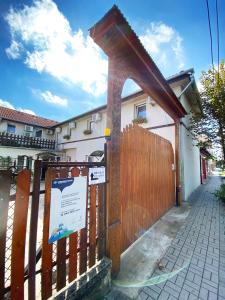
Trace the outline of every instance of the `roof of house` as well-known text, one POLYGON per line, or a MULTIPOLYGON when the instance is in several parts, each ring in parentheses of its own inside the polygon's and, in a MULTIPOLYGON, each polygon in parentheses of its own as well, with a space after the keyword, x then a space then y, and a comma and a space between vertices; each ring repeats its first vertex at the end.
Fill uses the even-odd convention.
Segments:
POLYGON ((34 115, 22 112, 12 109, 0 106, 0 118, 7 120, 21 123, 31 125, 35 125, 41 127, 45 127, 49 128, 59 123, 58 122, 48 119, 34 115))
MULTIPOLYGON (((83 113, 70 118, 57 124, 52 127, 54 127, 70 122, 89 115, 96 113, 107 108, 107 105, 105 104, 89 111, 83 113)), ((192 68, 185 70, 178 73, 174 75, 169 77, 166 79, 169 85, 170 84, 176 82, 177 82, 188 76, 189 76, 194 73, 194 69, 192 68)), ((145 94, 143 90, 139 90, 126 96, 122 98, 122 103, 130 100, 137 97, 142 95, 145 94)))
POLYGON ((171 76, 166 79, 169 84, 174 83, 172 82, 176 82, 183 79, 187 77, 189 77, 194 74, 194 69, 192 68, 189 69, 180 71, 180 72, 175 74, 171 76))

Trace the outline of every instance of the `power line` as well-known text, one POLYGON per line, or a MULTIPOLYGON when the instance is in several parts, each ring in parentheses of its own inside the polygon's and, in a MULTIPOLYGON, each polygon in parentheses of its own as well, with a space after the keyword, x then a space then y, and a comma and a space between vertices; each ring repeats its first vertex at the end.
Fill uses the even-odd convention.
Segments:
POLYGON ((212 36, 211 25, 210 16, 209 7, 208 0, 206 0, 207 11, 208 17, 209 32, 210 36, 210 40, 211 54, 211 60, 213 69, 214 71, 214 67, 213 52, 213 41, 212 36))
POLYGON ((219 22, 218 7, 218 0, 216 0, 216 15, 217 31, 217 51, 218 67, 218 74, 219 74, 220 58, 219 51, 220 53, 220 49, 219 34, 219 22))

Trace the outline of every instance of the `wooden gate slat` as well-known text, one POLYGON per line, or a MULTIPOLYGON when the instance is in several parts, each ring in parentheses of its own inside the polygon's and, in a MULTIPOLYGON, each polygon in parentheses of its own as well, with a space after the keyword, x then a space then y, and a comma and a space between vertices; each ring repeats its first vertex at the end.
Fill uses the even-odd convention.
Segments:
POLYGON ((12 246, 11 271, 11 299, 24 299, 24 270, 25 250, 26 230, 28 209, 30 188, 30 179, 31 173, 27 170, 23 170, 18 174, 17 179, 17 184, 15 205, 13 225, 12 246))
POLYGON ((48 169, 46 173, 45 184, 45 196, 44 211, 43 232, 42 256, 42 264, 41 289, 42 299, 48 299, 52 294, 52 251, 53 247, 52 244, 48 244, 49 232, 50 211, 51 189, 52 181, 56 176, 56 171, 52 169, 48 169))
POLYGON ((2 170, 1 172, 0 170, 0 211, 1 215, 0 220, 0 299, 4 299, 5 274, 5 266, 6 244, 6 237, 7 225, 8 209, 9 205, 10 193, 11 175, 9 171, 2 170))
MULTIPOLYGON (((61 290, 66 284, 66 238, 63 238, 58 241, 57 242, 57 280, 56 285, 57 291, 61 290)), ((60 171, 60 178, 64 178, 68 177, 68 169, 66 168, 62 168, 60 171)))
POLYGON ((36 251, 37 231, 38 221, 39 201, 40 189, 41 167, 41 162, 40 160, 36 160, 34 166, 33 190, 33 191, 31 207, 30 228, 29 241, 29 261, 28 272, 29 276, 28 281, 28 296, 30 300, 32 300, 36 298, 36 287, 35 280, 36 274, 35 276, 36 264, 36 251))
POLYGON ((98 187, 98 258, 99 260, 102 259, 105 253, 105 240, 106 232, 105 213, 105 186, 104 184, 100 184, 98 187))
POLYGON ((90 211, 89 236, 90 245, 89 248, 89 267, 91 267, 95 264, 96 252, 96 192, 97 186, 95 185, 91 185, 90 190, 90 211))
MULTIPOLYGON (((69 237, 69 282, 73 281, 77 276, 77 239, 78 237, 77 232, 72 234, 69 237)), ((78 177, 80 173, 80 169, 75 167, 76 168, 72 168, 71 172, 71 176, 76 177, 78 177)))
MULTIPOLYGON (((87 207, 86 212, 86 227, 80 230, 80 251, 79 268, 79 275, 81 275, 87 271, 87 227, 88 209, 88 192, 87 190, 87 194, 86 207, 87 207)), ((88 168, 84 168, 83 170, 82 168, 81 175, 84 176, 88 176, 88 168)), ((87 188, 88 190, 88 187, 87 188)))

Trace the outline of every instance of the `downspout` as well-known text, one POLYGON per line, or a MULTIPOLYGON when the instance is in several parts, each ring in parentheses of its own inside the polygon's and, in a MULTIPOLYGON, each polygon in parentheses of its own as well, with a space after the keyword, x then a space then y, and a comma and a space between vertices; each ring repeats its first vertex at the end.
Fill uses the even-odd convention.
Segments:
POLYGON ((180 98, 186 91, 189 87, 194 81, 194 77, 193 76, 189 77, 192 79, 190 81, 180 94, 177 98, 180 99, 180 98))

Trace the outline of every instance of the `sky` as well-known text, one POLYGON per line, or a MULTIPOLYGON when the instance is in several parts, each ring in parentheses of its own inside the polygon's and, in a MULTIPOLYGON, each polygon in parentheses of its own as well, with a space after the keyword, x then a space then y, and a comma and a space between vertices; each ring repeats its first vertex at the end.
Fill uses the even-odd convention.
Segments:
MULTIPOLYGON (((99 47, 90 38, 88 29, 101 19, 104 15, 114 4, 118 6, 165 77, 170 76, 182 70, 194 67, 196 80, 198 83, 202 70, 208 70, 211 62, 210 45, 206 4, 206 0, 131 0, 94 0, 90 1, 66 0, 0 0, 0 105, 34 114, 54 120, 61 121, 106 103, 107 99, 107 57, 99 47)), ((220 37, 220 58, 225 58, 225 0, 218 0, 220 37)), ((215 0, 209 0, 213 39, 214 60, 217 65, 217 52, 215 0)), ((129 80, 124 87, 123 95, 133 92, 139 88, 129 80)))

